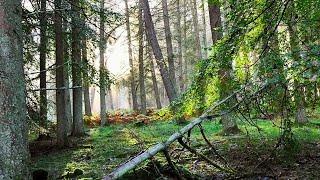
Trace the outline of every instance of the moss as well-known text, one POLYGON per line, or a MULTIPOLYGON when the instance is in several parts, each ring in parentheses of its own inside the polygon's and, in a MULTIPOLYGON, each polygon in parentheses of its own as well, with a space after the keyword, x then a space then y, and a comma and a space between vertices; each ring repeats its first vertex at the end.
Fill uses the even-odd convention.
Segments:
MULTIPOLYGON (((82 145, 77 148, 69 149, 34 158, 32 168, 34 170, 39 169, 43 169, 49 172, 49 177, 60 177, 71 172, 73 172, 77 169, 81 169, 84 173, 77 178, 85 178, 100 179, 109 172, 126 160, 158 142, 164 141, 175 132, 184 126, 171 121, 157 121, 144 126, 137 127, 133 124, 121 125, 111 125, 106 127, 90 129, 90 137, 87 138, 82 145)), ((256 152, 265 151, 268 145, 272 146, 276 141, 280 133, 278 126, 280 122, 274 122, 266 120, 257 120, 256 123, 260 128, 252 126, 244 122, 237 122, 242 133, 236 136, 219 136, 219 133, 222 129, 222 125, 215 121, 207 121, 202 123, 206 136, 211 141, 218 141, 219 145, 218 149, 224 154, 226 152, 235 147, 242 149, 246 149, 248 143, 256 146, 256 152)), ((313 124, 320 121, 312 121, 304 126, 293 126, 293 136, 297 142, 301 143, 305 142, 320 141, 320 135, 318 126, 313 124)), ((192 142, 192 146, 202 149, 200 146, 207 147, 201 136, 200 129, 196 127, 192 132, 191 136, 192 142)), ((164 158, 160 153, 156 158, 161 162, 166 163, 164 158)), ((173 148, 179 148, 177 143, 170 146, 173 148)), ((191 158, 189 154, 185 158, 191 158)), ((187 167, 188 163, 183 166, 187 167)), ((296 150, 299 151, 298 147, 296 150)))

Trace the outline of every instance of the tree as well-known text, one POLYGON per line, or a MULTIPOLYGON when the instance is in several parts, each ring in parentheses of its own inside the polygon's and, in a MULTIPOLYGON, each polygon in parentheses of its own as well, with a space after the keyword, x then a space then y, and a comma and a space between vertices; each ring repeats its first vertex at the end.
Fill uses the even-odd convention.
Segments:
POLYGON ((0 3, 0 79, 0 159, 0 179, 31 179, 29 172, 29 160, 28 143, 27 139, 28 135, 27 127, 26 114, 27 110, 26 105, 25 83, 23 65, 23 50, 21 16, 22 18, 21 2, 18 0, 1 0, 0 3))
POLYGON ((188 67, 187 52, 187 32, 188 28, 187 23, 187 19, 188 5, 187 0, 183 0, 183 26, 182 39, 184 40, 183 45, 183 50, 184 58, 183 56, 184 62, 184 78, 181 79, 184 79, 183 85, 183 89, 186 89, 187 85, 186 84, 188 81, 188 67))
MULTIPOLYGON (((69 26, 67 18, 63 18, 62 20, 63 36, 63 45, 64 53, 63 51, 64 59, 64 79, 65 87, 68 89, 64 92, 65 94, 65 112, 66 120, 68 124, 67 129, 68 134, 69 136, 72 132, 73 122, 72 113, 71 100, 70 93, 71 95, 70 85, 69 70, 71 66, 70 59, 71 61, 70 54, 70 47, 68 39, 68 34, 70 34, 68 31, 68 26, 69 26)), ((62 8, 65 9, 70 9, 70 6, 67 0, 62 0, 62 8)))
POLYGON ((176 14, 177 18, 176 25, 177 35, 178 51, 177 55, 178 59, 178 76, 179 88, 180 92, 182 92, 184 88, 183 75, 183 61, 182 48, 183 50, 182 44, 182 40, 181 23, 181 15, 180 0, 176 0, 176 14))
POLYGON ((201 11, 202 9, 202 24, 203 28, 202 26, 203 29, 202 30, 203 36, 202 36, 204 48, 204 58, 206 59, 208 55, 207 54, 207 38, 206 23, 206 17, 205 4, 205 0, 202 0, 202 4, 201 7, 202 5, 201 11))
POLYGON ((136 91, 134 68, 133 60, 132 49, 131 35, 130 22, 130 17, 129 13, 128 0, 125 0, 125 4, 126 20, 126 28, 127 32, 128 46, 129 60, 130 70, 131 80, 130 78, 131 88, 131 94, 133 110, 136 111, 138 110, 137 94, 136 91))
POLYGON ((157 79, 155 71, 154 63, 153 54, 152 50, 150 46, 150 44, 148 41, 147 47, 147 51, 149 58, 149 62, 151 74, 152 81, 152 85, 155 97, 155 98, 157 109, 161 109, 162 107, 160 97, 158 85, 157 79))
POLYGON ((57 145, 61 147, 66 146, 68 143, 67 139, 68 133, 68 123, 66 115, 66 96, 65 92, 68 91, 65 85, 64 50, 63 33, 62 28, 61 7, 61 0, 56 0, 54 1, 55 9, 54 23, 55 35, 55 52, 56 64, 57 68, 56 69, 56 103, 57 125, 57 145))
POLYGON ((172 84, 176 89, 176 81, 175 72, 174 57, 172 43, 172 36, 170 28, 169 16, 167 4, 167 0, 161 0, 162 2, 163 17, 165 33, 166 45, 167 52, 169 76, 172 84))
POLYGON ((75 136, 80 136, 84 135, 84 126, 82 110, 83 110, 82 105, 82 72, 81 65, 82 67, 81 55, 80 38, 81 40, 80 33, 80 27, 79 27, 81 23, 80 16, 80 7, 79 0, 74 0, 71 7, 72 15, 72 34, 71 32, 72 40, 72 54, 71 52, 72 60, 72 74, 73 96, 73 128, 72 135, 75 136))
MULTIPOLYGON (((89 64, 87 54, 87 39, 85 34, 82 40, 82 57, 85 70, 83 74, 84 81, 83 86, 84 101, 85 107, 85 115, 90 116, 92 116, 90 100, 89 87, 90 85, 88 73, 89 68, 89 64)), ((84 23, 85 25, 85 22, 84 23)))
POLYGON ((154 26, 152 19, 148 0, 144 0, 143 3, 143 9, 145 22, 145 26, 147 34, 147 39, 149 39, 153 52, 154 55, 159 68, 163 83, 166 90, 167 95, 170 102, 173 102, 174 100, 177 96, 174 85, 171 82, 168 70, 164 61, 163 55, 159 45, 158 39, 157 39, 154 26))
POLYGON ((222 35, 221 31, 217 30, 217 28, 221 28, 222 24, 221 20, 221 16, 220 7, 219 8, 218 4, 211 2, 208 3, 209 15, 210 26, 212 38, 213 44, 219 40, 220 38, 221 40, 222 35))
MULTIPOLYGON (((39 18, 40 18, 40 45, 39 49, 40 55, 40 89, 46 89, 46 69, 47 41, 47 29, 46 4, 46 0, 41 0, 40 4, 40 8, 41 14, 39 18)), ((42 90, 41 92, 40 90, 40 126, 45 127, 46 127, 47 115, 47 92, 46 90, 42 90)))
POLYGON ((144 59, 143 55, 144 51, 143 36, 144 32, 143 23, 143 13, 142 0, 139 0, 139 11, 138 15, 139 27, 138 33, 139 49, 139 76, 140 94, 141 106, 140 110, 142 114, 147 114, 146 103, 146 97, 145 84, 144 79, 145 81, 144 63, 144 59))
POLYGON ((195 46, 197 58, 200 60, 202 57, 201 48, 199 28, 198 18, 197 5, 197 0, 192 0, 192 9, 191 7, 192 12, 193 26, 194 30, 195 42, 195 46))
MULTIPOLYGON (((298 30, 295 24, 294 19, 296 15, 294 8, 294 4, 293 1, 290 5, 289 11, 291 16, 289 16, 288 25, 288 30, 290 37, 289 42, 291 47, 292 58, 295 63, 299 64, 303 61, 300 57, 301 48, 299 46, 299 41, 298 30)), ((304 87, 302 83, 300 83, 298 78, 294 79, 294 88, 296 89, 294 97, 295 105, 297 109, 297 111, 295 115, 296 122, 299 123, 307 123, 308 121, 306 114, 306 110, 305 108, 306 104, 305 99, 304 87)))
MULTIPOLYGON (((219 80, 219 92, 220 100, 222 100, 229 96, 232 92, 232 79, 231 75, 232 71, 232 58, 227 55, 226 56, 228 57, 222 57, 225 59, 219 59, 219 61, 224 61, 219 63, 219 68, 218 72, 219 80)), ((222 34, 217 29, 222 27, 221 18, 221 16, 220 7, 216 4, 209 2, 208 6, 209 8, 209 14, 211 31, 213 44, 215 44, 220 38, 221 40, 222 34)), ((231 133, 238 133, 239 129, 235 120, 229 113, 227 114, 222 116, 221 119, 222 124, 224 133, 228 134, 231 133)), ((228 109, 228 106, 223 107, 228 109)))
POLYGON ((105 44, 106 44, 104 32, 105 31, 104 22, 105 24, 104 6, 104 0, 101 0, 100 3, 100 40, 99 44, 100 58, 100 100, 100 110, 101 126, 104 126, 106 123, 106 118, 107 120, 106 113, 106 80, 105 82, 106 76, 106 72, 104 56, 105 50, 105 44))

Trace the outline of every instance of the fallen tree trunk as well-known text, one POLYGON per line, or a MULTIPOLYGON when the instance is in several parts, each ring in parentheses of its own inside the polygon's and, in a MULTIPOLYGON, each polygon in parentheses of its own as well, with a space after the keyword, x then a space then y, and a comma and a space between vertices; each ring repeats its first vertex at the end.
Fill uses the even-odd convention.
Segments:
MULTIPOLYGON (((149 159, 154 156, 158 153, 163 151, 167 149, 168 146, 177 140, 182 138, 184 134, 188 133, 189 132, 195 127, 202 123, 203 121, 216 119, 216 118, 229 113, 239 106, 243 101, 241 101, 237 103, 227 111, 222 113, 213 115, 208 115, 211 113, 218 107, 222 104, 234 97, 241 91, 245 89, 248 86, 243 86, 243 87, 236 91, 232 94, 224 99, 216 103, 210 108, 204 112, 201 116, 197 118, 192 121, 187 125, 169 137, 166 142, 159 143, 156 145, 150 148, 146 151, 136 156, 132 159, 129 160, 125 163, 121 165, 112 172, 103 178, 105 180, 110 180, 119 178, 123 175, 129 171, 133 169, 138 165, 148 159, 149 159)), ((267 82, 259 90, 252 94, 247 98, 251 99, 253 97, 254 97, 268 86, 267 82)))
POLYGON ((169 137, 169 138, 166 142, 162 143, 158 143, 158 144, 150 148, 146 151, 130 160, 126 163, 120 166, 114 171, 112 172, 108 175, 104 177, 104 180, 107 180, 116 179, 120 177, 144 161, 154 156, 159 152, 160 152, 164 150, 171 144, 175 141, 182 137, 183 135, 189 131, 194 127, 199 124, 206 119, 208 119, 203 115, 198 118, 194 120, 183 128, 169 137))
POLYGON ((216 118, 219 117, 224 114, 212 115, 207 115, 220 105, 236 95, 241 90, 237 91, 223 100, 217 103, 205 112, 199 117, 194 120, 184 127, 177 132, 170 136, 167 141, 158 144, 150 148, 146 151, 138 155, 120 166, 102 179, 107 180, 115 179, 119 178, 127 172, 133 169, 138 165, 144 161, 154 156, 158 153, 164 150, 171 144, 175 141, 182 137, 182 136, 201 123, 205 120, 209 119, 211 120, 216 118))

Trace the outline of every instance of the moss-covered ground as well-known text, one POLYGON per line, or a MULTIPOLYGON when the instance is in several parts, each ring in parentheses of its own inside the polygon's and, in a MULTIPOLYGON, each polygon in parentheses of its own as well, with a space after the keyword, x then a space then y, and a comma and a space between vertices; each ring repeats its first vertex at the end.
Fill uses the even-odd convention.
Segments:
MULTIPOLYGON (((184 126, 171 121, 156 121, 148 124, 138 125, 134 123, 111 125, 101 128, 100 127, 88 129, 89 136, 82 139, 76 139, 76 143, 73 147, 60 150, 49 150, 45 153, 37 154, 32 157, 32 170, 43 169, 48 171, 51 179, 62 178, 70 178, 75 169, 81 169, 84 173, 76 178, 79 179, 100 179, 110 172, 120 164, 144 150, 159 142, 166 140, 172 134, 184 126)), ((315 118, 311 118, 312 120, 307 125, 293 125, 293 144, 289 150, 281 151, 277 151, 276 155, 271 153, 278 139, 280 132, 278 126, 280 122, 267 120, 257 120, 256 123, 259 128, 255 127, 243 122, 239 121, 240 126, 242 133, 234 136, 221 136, 220 133, 222 126, 216 121, 207 121, 202 124, 207 137, 234 168, 244 173, 265 172, 265 176, 271 173, 273 176, 282 177, 293 177, 300 172, 293 173, 302 164, 319 162, 317 160, 313 161, 313 159, 320 159, 320 121, 315 118), (280 174, 288 171, 290 175, 284 174, 280 174)), ((215 173, 216 169, 199 160, 198 158, 186 151, 178 151, 180 147, 177 143, 170 146, 170 152, 173 160, 179 167, 184 168, 192 173, 209 176, 215 173)), ((204 154, 208 154, 208 147, 204 141, 198 128, 195 128, 191 134, 191 145, 204 154)), ((161 154, 155 158, 160 162, 165 163, 164 159, 161 154)), ((315 177, 320 174, 312 174, 308 177, 315 177)), ((149 162, 146 162, 139 167, 142 168, 149 162)), ((208 156, 215 160, 215 156, 208 156)), ((316 170, 309 170, 312 172, 316 170)))

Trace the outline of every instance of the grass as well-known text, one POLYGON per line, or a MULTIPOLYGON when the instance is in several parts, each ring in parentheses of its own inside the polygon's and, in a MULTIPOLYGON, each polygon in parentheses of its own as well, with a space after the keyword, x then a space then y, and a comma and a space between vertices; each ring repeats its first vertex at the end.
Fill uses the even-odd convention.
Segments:
MULTIPOLYGON (((112 125, 102 128, 94 128, 89 130, 90 137, 86 138, 82 144, 83 145, 76 148, 63 150, 36 157, 32 159, 32 170, 43 169, 48 170, 51 177, 60 177, 74 171, 76 169, 81 169, 85 173, 78 178, 85 179, 99 179, 111 171, 118 165, 147 148, 157 143, 165 140, 171 135, 184 126, 168 121, 159 121, 138 127, 134 124, 118 125, 112 125)), ((259 131, 254 127, 242 122, 238 122, 242 132, 240 135, 227 137, 218 135, 222 128, 219 123, 207 121, 202 124, 208 139, 223 142, 219 149, 226 152, 234 144, 238 144, 239 148, 247 146, 242 142, 249 140, 254 143, 261 144, 261 141, 270 142, 274 142, 279 136, 280 132, 278 126, 279 122, 273 123, 267 120, 258 120, 257 123, 261 130, 259 131)), ((311 142, 320 141, 320 130, 319 128, 320 120, 313 120, 305 126, 293 125, 294 138, 302 142, 311 142)), ((192 138, 193 146, 199 146, 204 145, 199 129, 195 128, 192 132, 192 138)))

